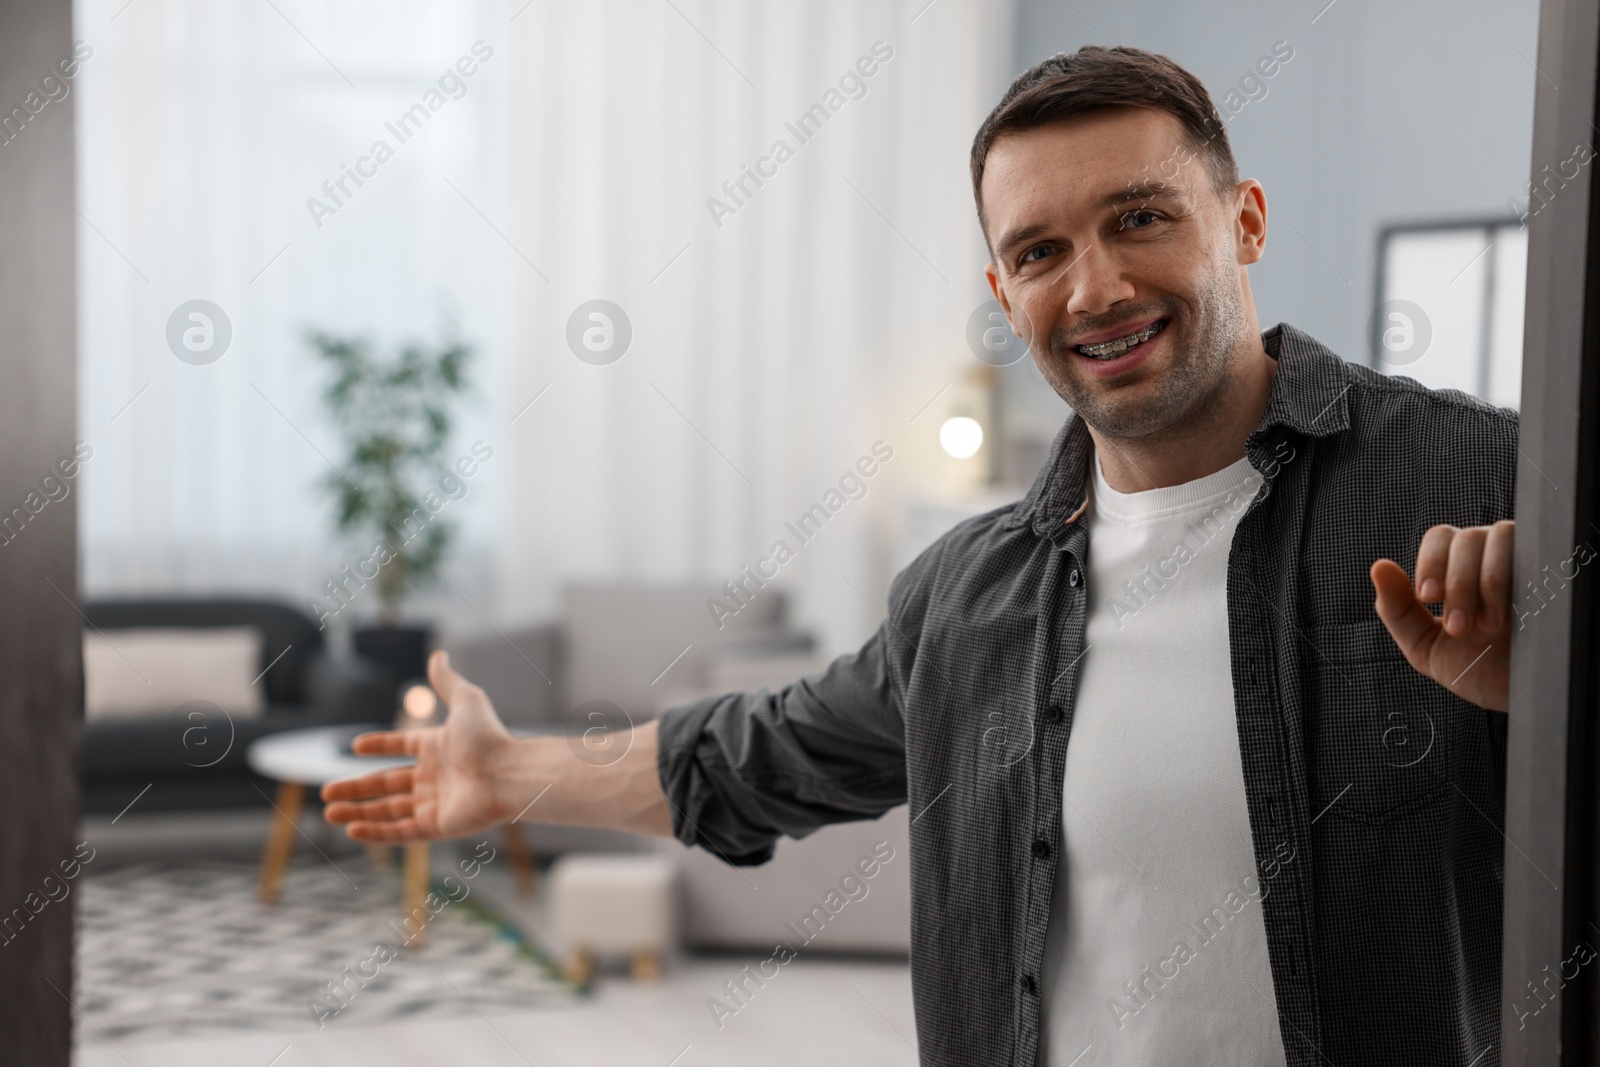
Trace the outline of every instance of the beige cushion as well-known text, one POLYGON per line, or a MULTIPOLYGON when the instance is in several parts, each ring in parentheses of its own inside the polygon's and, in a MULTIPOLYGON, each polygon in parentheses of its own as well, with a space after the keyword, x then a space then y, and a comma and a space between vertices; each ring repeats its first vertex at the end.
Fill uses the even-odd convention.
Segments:
POLYGON ((161 714, 183 714, 189 701, 205 701, 219 706, 232 715, 247 717, 259 715, 265 708, 264 691, 255 680, 261 672, 262 639, 259 631, 251 627, 186 629, 136 628, 84 632, 85 714, 89 721, 161 714))

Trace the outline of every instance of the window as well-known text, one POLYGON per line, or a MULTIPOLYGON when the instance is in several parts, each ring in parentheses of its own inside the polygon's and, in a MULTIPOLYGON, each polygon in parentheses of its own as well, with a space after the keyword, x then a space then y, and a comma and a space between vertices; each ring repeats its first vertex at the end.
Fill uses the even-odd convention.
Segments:
POLYGON ((1409 376, 1432 388, 1455 388, 1501 406, 1518 407, 1520 396, 1524 293, 1527 261, 1527 229, 1514 221, 1490 220, 1478 222, 1406 225, 1387 228, 1379 236, 1376 304, 1370 323, 1371 364, 1386 373, 1409 376))

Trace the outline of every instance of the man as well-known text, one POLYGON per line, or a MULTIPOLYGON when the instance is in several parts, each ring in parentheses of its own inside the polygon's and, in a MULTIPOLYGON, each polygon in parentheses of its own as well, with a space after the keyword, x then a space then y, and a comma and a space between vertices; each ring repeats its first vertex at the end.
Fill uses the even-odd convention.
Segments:
POLYGON ((417 767, 326 786, 327 816, 362 841, 400 841, 467 834, 528 811, 539 820, 617 827, 709 846, 736 864, 764 862, 778 837, 911 805, 912 971, 921 1058, 932 1065, 1497 1063, 1503 779, 1517 421, 1512 413, 1350 365, 1287 324, 1260 333, 1247 270, 1264 251, 1268 209, 1260 184, 1239 178, 1222 122, 1201 83, 1166 58, 1130 49, 1087 48, 1043 62, 1015 82, 975 138, 971 168, 994 294, 1072 414, 1026 499, 956 526, 893 581, 888 620, 860 651, 777 693, 734 694, 676 709, 635 732, 627 757, 603 769, 574 758, 562 739, 511 739, 480 692, 435 655, 429 676, 452 710, 444 728, 361 739, 360 753, 416 755, 417 767))

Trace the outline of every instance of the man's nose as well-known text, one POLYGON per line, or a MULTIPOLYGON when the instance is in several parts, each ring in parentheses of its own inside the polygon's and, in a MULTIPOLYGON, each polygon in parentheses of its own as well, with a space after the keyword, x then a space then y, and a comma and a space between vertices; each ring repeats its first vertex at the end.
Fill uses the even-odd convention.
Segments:
POLYGON ((1133 298, 1135 290, 1117 257, 1101 243, 1095 242, 1086 247, 1062 269, 1062 274, 1052 283, 1062 288, 1067 312, 1073 315, 1095 315, 1107 312, 1117 304, 1133 298))

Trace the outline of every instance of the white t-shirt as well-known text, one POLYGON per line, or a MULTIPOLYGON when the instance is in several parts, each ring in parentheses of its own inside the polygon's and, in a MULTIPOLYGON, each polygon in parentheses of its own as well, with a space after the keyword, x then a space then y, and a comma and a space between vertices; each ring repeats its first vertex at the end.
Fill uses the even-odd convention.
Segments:
POLYGON ((1107 485, 1095 457, 1089 535, 1086 646, 1067 748, 1062 850, 1043 963, 1043 1063, 1056 1067, 1101 1065, 1279 1067, 1284 1063, 1244 786, 1230 666, 1226 582, 1231 536, 1262 481, 1246 459, 1184 485, 1133 493, 1116 492, 1107 485))

